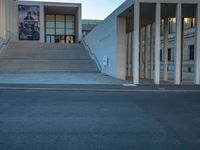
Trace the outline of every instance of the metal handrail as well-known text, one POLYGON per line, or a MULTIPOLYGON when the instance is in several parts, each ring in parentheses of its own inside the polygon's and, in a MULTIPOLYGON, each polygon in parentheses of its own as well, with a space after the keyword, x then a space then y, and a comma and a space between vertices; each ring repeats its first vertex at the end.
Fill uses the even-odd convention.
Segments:
POLYGON ((100 63, 96 56, 91 50, 88 44, 86 44, 86 43, 83 38, 82 42, 84 46, 89 53, 89 55, 93 58, 96 63, 99 70, 102 71, 102 68, 100 63))

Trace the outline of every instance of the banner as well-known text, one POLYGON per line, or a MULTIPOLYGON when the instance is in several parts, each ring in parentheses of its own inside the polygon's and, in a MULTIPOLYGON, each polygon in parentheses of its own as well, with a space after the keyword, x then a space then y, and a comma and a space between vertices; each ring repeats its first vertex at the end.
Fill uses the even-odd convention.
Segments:
POLYGON ((40 8, 39 6, 23 5, 18 5, 18 12, 19 18, 18 18, 19 36, 19 40, 40 40, 40 8))

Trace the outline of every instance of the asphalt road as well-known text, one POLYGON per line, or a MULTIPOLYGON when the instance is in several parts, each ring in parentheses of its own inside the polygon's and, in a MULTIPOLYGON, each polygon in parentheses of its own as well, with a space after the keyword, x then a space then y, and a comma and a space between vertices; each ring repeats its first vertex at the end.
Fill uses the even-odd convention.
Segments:
POLYGON ((200 144, 200 93, 174 92, 175 93, 149 92, 108 92, 64 91, 16 90, 0 90, 0 150, 199 150, 200 144))

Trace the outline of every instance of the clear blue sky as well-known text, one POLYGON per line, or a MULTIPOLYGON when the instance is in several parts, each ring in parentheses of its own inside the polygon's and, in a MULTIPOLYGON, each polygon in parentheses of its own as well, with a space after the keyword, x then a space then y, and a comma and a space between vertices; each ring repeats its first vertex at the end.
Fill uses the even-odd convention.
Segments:
POLYGON ((42 1, 65 2, 82 3, 82 18, 85 19, 104 19, 121 4, 126 0, 25 0, 28 1, 42 1))

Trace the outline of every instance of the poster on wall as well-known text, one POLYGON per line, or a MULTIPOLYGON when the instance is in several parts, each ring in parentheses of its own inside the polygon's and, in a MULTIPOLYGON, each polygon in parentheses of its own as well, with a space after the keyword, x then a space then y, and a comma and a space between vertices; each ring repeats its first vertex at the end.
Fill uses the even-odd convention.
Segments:
POLYGON ((18 12, 19 18, 18 18, 19 36, 19 40, 40 40, 40 8, 39 6, 25 5, 18 5, 18 12))

